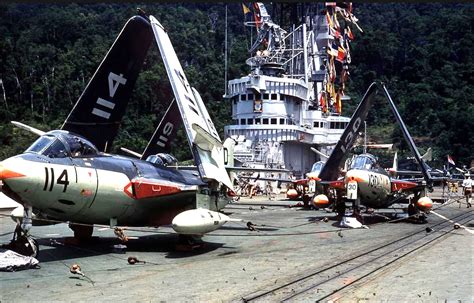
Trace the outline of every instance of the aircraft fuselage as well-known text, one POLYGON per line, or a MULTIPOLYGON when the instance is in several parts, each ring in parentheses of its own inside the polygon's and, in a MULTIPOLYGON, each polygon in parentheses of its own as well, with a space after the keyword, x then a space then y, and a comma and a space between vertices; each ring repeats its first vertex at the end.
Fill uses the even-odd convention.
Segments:
POLYGON ((344 180, 348 193, 348 198, 360 199, 362 205, 379 208, 380 207, 386 206, 387 201, 389 201, 388 197, 391 193, 391 180, 388 175, 369 170, 355 169, 351 169, 346 174, 344 180), (357 184, 356 191, 357 189, 356 196, 350 197, 351 193, 350 192, 353 183, 357 184))
POLYGON ((199 179, 197 172, 181 171, 164 167, 145 161, 126 157, 101 154, 88 157, 73 157, 51 158, 40 154, 25 153, 5 160, 1 163, 2 167, 3 190, 7 195, 21 203, 30 205, 42 214, 54 219, 84 223, 109 224, 111 218, 117 219, 118 225, 155 226, 169 224, 176 214, 195 207, 197 187, 205 184, 199 179))

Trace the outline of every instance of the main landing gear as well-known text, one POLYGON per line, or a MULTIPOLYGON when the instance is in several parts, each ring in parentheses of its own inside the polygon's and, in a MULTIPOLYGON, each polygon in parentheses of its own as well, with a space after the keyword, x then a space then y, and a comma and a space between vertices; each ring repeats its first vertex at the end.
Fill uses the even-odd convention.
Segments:
POLYGON ((189 235, 178 234, 178 240, 175 246, 175 250, 181 252, 189 252, 201 248, 205 246, 205 242, 202 241, 201 237, 189 235))
POLYGON ((25 205, 24 209, 24 213, 22 221, 17 220, 17 225, 13 234, 13 238, 9 244, 2 245, 2 248, 8 249, 14 251, 18 253, 26 256, 37 257, 39 250, 39 246, 37 241, 29 234, 32 224, 32 208, 25 205))
POLYGON ((415 204, 412 199, 409 204, 407 210, 408 217, 406 220, 409 222, 420 224, 428 223, 427 222, 426 218, 427 219, 426 215, 419 210, 415 205, 415 204))
MULTIPOLYGON (((334 209, 337 215, 336 217, 338 221, 341 221, 346 215, 346 201, 344 198, 338 197, 336 203, 334 207, 334 209)), ((358 199, 354 200, 346 200, 352 202, 352 213, 351 217, 355 217, 359 222, 363 224, 364 221, 360 210, 360 201, 361 200, 358 199)))

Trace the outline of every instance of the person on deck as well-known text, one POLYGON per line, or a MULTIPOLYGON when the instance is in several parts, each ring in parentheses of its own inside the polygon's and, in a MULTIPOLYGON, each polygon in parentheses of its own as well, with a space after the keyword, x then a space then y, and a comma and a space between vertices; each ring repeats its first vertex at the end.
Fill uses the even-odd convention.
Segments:
POLYGON ((464 195, 466 199, 467 207, 467 208, 471 207, 470 198, 471 200, 472 189, 472 185, 473 181, 470 176, 470 174, 466 174, 464 179, 462 185, 464 189, 464 195))

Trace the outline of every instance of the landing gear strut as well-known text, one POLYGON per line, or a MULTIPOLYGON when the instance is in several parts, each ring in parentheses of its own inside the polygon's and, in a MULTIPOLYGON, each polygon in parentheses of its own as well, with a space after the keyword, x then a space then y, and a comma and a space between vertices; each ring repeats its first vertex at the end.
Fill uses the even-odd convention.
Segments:
POLYGON ((357 220, 363 224, 363 218, 360 212, 360 201, 359 196, 353 203, 353 215, 351 215, 357 219, 357 220))
POLYGON ((191 251, 204 247, 205 243, 201 240, 201 237, 197 237, 189 235, 178 234, 178 241, 176 244, 175 249, 178 251, 183 252, 187 252, 191 251))
POLYGON ((2 248, 9 249, 23 255, 27 256, 36 257, 39 251, 39 246, 36 240, 30 235, 29 236, 29 231, 32 225, 32 208, 25 205, 24 210, 23 220, 20 222, 18 222, 13 235, 13 238, 10 243, 2 246, 2 248))
POLYGON ((426 218, 426 216, 418 210, 413 202, 414 201, 411 201, 408 206, 407 212, 408 216, 408 221, 410 221, 414 223, 418 223, 420 224, 427 223, 426 218))
POLYGON ((338 199, 334 208, 336 213, 337 213, 337 220, 342 220, 342 219, 345 215, 346 207, 345 203, 342 199, 338 199))

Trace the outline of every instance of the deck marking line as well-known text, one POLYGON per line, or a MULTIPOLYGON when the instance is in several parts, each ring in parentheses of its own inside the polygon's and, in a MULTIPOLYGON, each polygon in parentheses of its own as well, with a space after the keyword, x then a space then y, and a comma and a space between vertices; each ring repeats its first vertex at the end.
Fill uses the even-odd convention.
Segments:
POLYGON ((443 219, 444 219, 452 223, 456 223, 460 225, 459 226, 467 231, 472 234, 474 234, 474 231, 468 228, 463 225, 453 221, 442 215, 437 213, 438 212, 433 211, 429 212, 432 213, 443 219))

